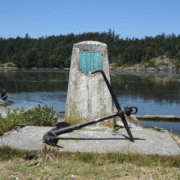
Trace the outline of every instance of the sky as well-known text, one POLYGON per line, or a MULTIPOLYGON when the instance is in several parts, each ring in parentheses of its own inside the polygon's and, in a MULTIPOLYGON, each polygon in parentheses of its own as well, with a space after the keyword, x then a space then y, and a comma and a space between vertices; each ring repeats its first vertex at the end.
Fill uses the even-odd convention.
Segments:
POLYGON ((15 38, 18 36, 24 38, 27 32, 30 38, 37 38, 51 36, 65 35, 73 33, 76 34, 80 34, 86 32, 108 32, 109 29, 114 30, 116 35, 119 34, 121 38, 126 39, 127 38, 145 38, 146 36, 150 36, 154 37, 163 33, 167 35, 174 33, 176 35, 180 35, 180 0, 89 0, 91 1, 83 0, 31 0, 27 1, 23 0, 8 0, 0 2, 0 38, 15 38))

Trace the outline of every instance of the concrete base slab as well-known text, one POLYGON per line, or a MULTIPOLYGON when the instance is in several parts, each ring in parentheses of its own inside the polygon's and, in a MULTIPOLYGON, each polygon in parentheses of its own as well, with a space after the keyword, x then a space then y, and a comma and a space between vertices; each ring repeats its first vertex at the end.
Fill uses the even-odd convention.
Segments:
POLYGON ((6 133, 1 137, 0 138, 0 147, 4 146, 8 146, 16 149, 27 150, 41 150, 41 149, 43 146, 43 135, 48 131, 52 129, 52 127, 47 127, 29 126, 25 126, 25 127, 12 130, 12 131, 6 133))
MULTIPOLYGON (((80 130, 74 131, 70 133, 60 135, 57 147, 59 147, 59 150, 65 152, 86 152, 109 153, 117 153, 115 152, 124 153, 152 154, 167 155, 180 155, 180 149, 167 131, 160 132, 149 129, 131 129, 132 134, 136 142, 130 142, 127 133, 125 129, 120 129, 118 132, 114 133, 111 131, 88 131, 85 129, 80 130)), ((0 148, 4 145, 19 149, 30 150, 40 150, 44 144, 42 139, 44 134, 48 131, 52 129, 52 127, 41 127, 28 126, 16 130, 12 130, 10 133, 5 133, 0 139, 0 148)))

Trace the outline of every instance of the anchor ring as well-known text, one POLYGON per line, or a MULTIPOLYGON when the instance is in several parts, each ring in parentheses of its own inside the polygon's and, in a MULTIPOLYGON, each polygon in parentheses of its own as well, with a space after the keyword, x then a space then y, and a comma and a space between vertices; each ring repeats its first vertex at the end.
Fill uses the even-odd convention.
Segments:
POLYGON ((137 111, 133 112, 132 110, 131 114, 136 114, 138 111, 137 107, 133 106, 132 105, 131 109, 135 109, 137 111))

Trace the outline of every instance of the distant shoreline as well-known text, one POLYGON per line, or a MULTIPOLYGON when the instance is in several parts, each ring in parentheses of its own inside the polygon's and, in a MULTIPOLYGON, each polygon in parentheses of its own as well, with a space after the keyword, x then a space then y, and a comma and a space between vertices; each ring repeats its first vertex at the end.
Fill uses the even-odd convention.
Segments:
POLYGON ((4 66, 6 67, 0 67, 0 70, 6 70, 4 71, 13 70, 21 70, 19 71, 24 70, 31 70, 29 71, 33 70, 37 70, 50 71, 48 70, 55 71, 68 71, 71 69, 69 68, 55 68, 57 67, 49 68, 40 68, 32 67, 34 68, 29 68, 21 67, 23 68, 14 67, 10 67, 4 66))
MULTIPOLYGON (((152 67, 146 68, 142 68, 131 66, 133 67, 128 67, 124 68, 120 67, 110 67, 110 73, 121 72, 127 72, 131 73, 135 72, 140 73, 149 73, 153 74, 158 73, 175 73, 180 74, 180 68, 177 69, 172 71, 172 70, 165 69, 157 70, 159 69, 152 67)), ((31 71, 35 70, 40 71, 59 71, 66 72, 70 71, 70 68, 58 68, 54 67, 52 68, 35 68, 37 67, 30 68, 26 68, 22 67, 24 68, 12 67, 0 67, 0 70, 5 71, 19 70, 20 71, 24 70, 31 71)))

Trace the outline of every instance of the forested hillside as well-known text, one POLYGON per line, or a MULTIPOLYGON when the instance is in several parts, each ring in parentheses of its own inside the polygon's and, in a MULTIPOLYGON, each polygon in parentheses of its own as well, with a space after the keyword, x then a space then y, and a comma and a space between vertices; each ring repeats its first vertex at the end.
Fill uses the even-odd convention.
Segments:
POLYGON ((165 55, 171 59, 175 59, 177 64, 180 64, 180 35, 176 36, 174 35, 176 34, 166 35, 163 33, 154 37, 146 37, 142 39, 134 38, 131 39, 129 38, 124 39, 119 36, 121 35, 116 35, 115 32, 110 30, 109 28, 109 32, 90 32, 76 35, 72 33, 67 35, 52 36, 48 37, 43 37, 36 39, 29 37, 28 32, 24 38, 16 37, 18 38, 10 38, 8 39, 0 38, 0 63, 14 62, 17 67, 24 67, 28 68, 35 67, 57 67, 61 68, 70 67, 70 63, 73 44, 79 42, 88 40, 92 40, 106 43, 108 46, 109 61, 119 66, 126 65, 131 65, 147 61, 155 57, 165 55))

